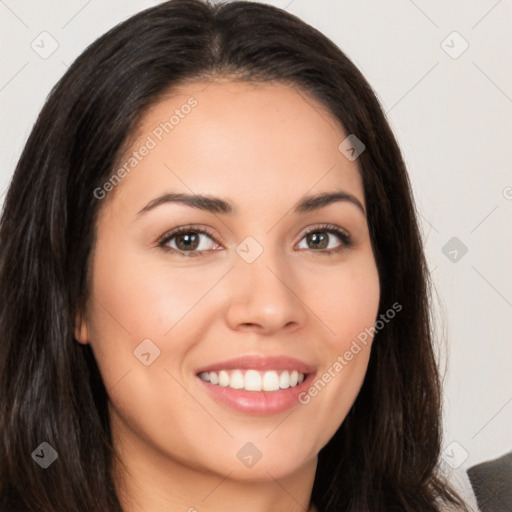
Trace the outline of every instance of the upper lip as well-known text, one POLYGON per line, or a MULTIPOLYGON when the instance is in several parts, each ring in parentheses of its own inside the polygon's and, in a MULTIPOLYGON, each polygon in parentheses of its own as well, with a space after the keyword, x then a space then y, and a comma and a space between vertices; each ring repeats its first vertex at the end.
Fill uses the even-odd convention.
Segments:
POLYGON ((316 371, 314 367, 303 362, 297 359, 286 356, 266 356, 244 355, 235 358, 210 364, 202 367, 196 370, 197 375, 204 372, 216 372, 222 370, 247 369, 263 370, 261 371, 272 370, 294 370, 304 374, 310 374, 316 371))

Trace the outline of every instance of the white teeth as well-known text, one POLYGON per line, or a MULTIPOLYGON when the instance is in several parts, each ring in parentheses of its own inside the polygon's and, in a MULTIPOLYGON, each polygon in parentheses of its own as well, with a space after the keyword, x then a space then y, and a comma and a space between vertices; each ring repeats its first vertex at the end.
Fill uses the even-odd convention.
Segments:
POLYGON ((220 386, 225 387, 229 386, 230 382, 230 378, 227 372, 225 371, 220 371, 218 379, 219 383, 220 386))
POLYGON ((262 379, 259 373, 255 370, 249 370, 245 373, 244 384, 244 389, 251 391, 262 391, 262 379))
POLYGON ((283 371, 285 372, 282 372, 279 378, 279 387, 282 389, 286 389, 290 387, 290 375, 288 371, 283 371))
POLYGON ((230 384, 229 384, 231 388, 238 389, 243 389, 244 387, 244 377, 242 373, 243 372, 236 370, 238 371, 234 371, 232 375, 231 374, 230 384))
POLYGON ((279 389, 279 377, 276 371, 268 371, 264 373, 262 387, 264 391, 275 391, 279 389))
POLYGON ((265 391, 269 392, 296 386, 302 383, 305 379, 305 375, 295 370, 290 371, 286 370, 280 372, 275 370, 265 371, 260 372, 256 370, 251 369, 249 370, 222 370, 219 372, 203 372, 198 376, 206 382, 223 387, 229 387, 233 389, 244 389, 248 391, 265 391))

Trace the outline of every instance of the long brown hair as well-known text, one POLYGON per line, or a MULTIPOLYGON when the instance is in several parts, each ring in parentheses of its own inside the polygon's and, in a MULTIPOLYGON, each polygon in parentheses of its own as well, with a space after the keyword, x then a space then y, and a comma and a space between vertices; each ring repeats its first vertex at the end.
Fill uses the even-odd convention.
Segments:
POLYGON ((285 10, 252 2, 235 2, 212 5, 199 0, 172 0, 138 14, 114 28, 87 48, 53 89, 33 129, 18 164, 5 201, 0 227, 0 506, 2 511, 121 511, 111 475, 113 452, 107 407, 107 394, 90 348, 73 340, 74 315, 84 307, 87 291, 86 275, 100 202, 93 192, 111 176, 116 160, 143 113, 167 91, 184 80, 222 76, 243 80, 283 82, 317 98, 366 148, 359 158, 364 184, 370 234, 381 282, 380 314, 397 302, 404 307, 392 322, 376 334, 364 384, 344 423, 320 453, 312 498, 320 512, 438 511, 441 503, 463 505, 437 472, 440 449, 440 382, 433 351, 429 309, 429 281, 407 172, 398 146, 370 85, 342 51, 323 35, 285 10), (43 440, 57 451, 59 460, 43 471, 30 455, 43 440))

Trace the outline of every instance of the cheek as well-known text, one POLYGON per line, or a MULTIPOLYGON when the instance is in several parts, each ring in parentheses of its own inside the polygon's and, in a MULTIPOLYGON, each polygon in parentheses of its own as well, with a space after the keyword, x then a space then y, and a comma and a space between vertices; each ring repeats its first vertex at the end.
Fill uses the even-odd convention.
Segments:
POLYGON ((352 340, 356 339, 359 334, 365 332, 374 325, 377 316, 380 298, 379 276, 373 256, 367 253, 361 253, 360 257, 355 257, 343 265, 329 267, 322 271, 316 271, 313 291, 309 293, 309 299, 316 307, 315 312, 319 319, 325 324, 327 334, 324 338, 327 350, 331 352, 342 353, 350 347, 352 340))
POLYGON ((330 267, 325 273, 319 272, 315 277, 315 293, 310 295, 311 304, 315 303, 317 307, 315 311, 326 328, 319 351, 321 355, 321 363, 315 381, 303 399, 304 404, 314 401, 314 406, 330 412, 323 419, 325 425, 330 425, 332 435, 343 420, 355 399, 364 379, 367 368, 380 299, 379 276, 373 256, 368 252, 334 269, 330 267), (318 395, 322 395, 322 399, 315 399, 318 395))
POLYGON ((325 445, 338 429, 355 401, 365 377, 370 355, 374 327, 378 312, 380 296, 379 277, 373 256, 360 258, 352 264, 341 266, 336 271, 318 275, 316 280, 318 315, 329 328, 331 332, 322 338, 321 357, 322 364, 308 390, 299 396, 299 400, 322 427, 321 431, 315 441, 318 449, 325 445))
POLYGON ((90 342, 107 390, 113 387, 128 373, 128 377, 120 387, 126 388, 126 380, 141 379, 140 387, 135 390, 140 396, 151 395, 150 379, 158 379, 157 372, 161 372, 163 381, 153 383, 159 386, 169 383, 169 375, 163 370, 168 368, 179 369, 179 362, 185 359, 196 338, 200 340, 209 323, 197 321, 199 316, 211 313, 207 301, 202 300, 224 272, 225 268, 194 269, 176 266, 176 260, 170 265, 164 257, 159 257, 125 247, 111 239, 104 239, 101 251, 96 252, 92 284, 92 299, 89 305, 88 321, 90 342), (137 357, 150 352, 149 361, 159 354, 147 368, 137 357))
MULTIPOLYGON (((173 446, 178 446, 193 427, 188 421, 176 421, 186 410, 195 408, 189 395, 178 382, 182 380, 181 376, 176 370, 176 365, 185 358, 189 345, 176 340, 186 340, 182 327, 187 327, 187 313, 212 284, 198 278, 192 283, 191 275, 175 269, 163 268, 158 262, 126 249, 115 248, 104 244, 94 263, 95 270, 92 285, 93 299, 90 304, 88 319, 90 343, 110 400, 109 406, 117 421, 136 429, 140 437, 150 442, 153 435, 173 446), (149 365, 144 364, 145 353, 149 353, 149 365)), ((189 415, 194 418, 202 413, 194 409, 189 415)))
POLYGON ((130 338, 133 342, 147 338, 161 339, 188 313, 212 285, 203 272, 195 272, 182 268, 172 268, 166 263, 164 258, 156 258, 152 255, 123 248, 107 247, 96 257, 93 284, 93 295, 95 299, 90 316, 98 334, 110 330, 122 339, 130 338))

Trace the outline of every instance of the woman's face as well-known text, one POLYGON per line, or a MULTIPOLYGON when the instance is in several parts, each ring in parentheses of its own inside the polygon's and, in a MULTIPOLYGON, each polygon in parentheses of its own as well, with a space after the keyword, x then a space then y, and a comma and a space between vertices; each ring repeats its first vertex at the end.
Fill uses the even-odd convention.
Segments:
POLYGON ((109 396, 111 421, 116 445, 129 466, 141 468, 191 469, 243 480, 278 478, 315 466, 317 454, 343 422, 361 387, 370 354, 371 338, 367 330, 375 324, 379 300, 379 282, 366 219, 363 186, 357 162, 338 149, 348 134, 314 99, 288 86, 268 83, 252 84, 222 80, 209 83, 196 82, 181 86, 145 114, 131 146, 110 181, 95 196, 108 196, 100 206, 96 243, 92 258, 91 296, 83 322, 77 326, 76 336, 81 343, 90 343, 109 396), (340 194, 328 200, 310 198, 340 194))

